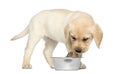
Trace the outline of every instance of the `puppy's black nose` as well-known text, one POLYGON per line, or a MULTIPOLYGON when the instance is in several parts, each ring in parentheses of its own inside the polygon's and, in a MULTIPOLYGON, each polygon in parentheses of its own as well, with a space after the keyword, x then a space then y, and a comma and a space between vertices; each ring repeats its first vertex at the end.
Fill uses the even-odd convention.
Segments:
POLYGON ((81 49, 77 49, 75 50, 77 53, 81 53, 81 49))

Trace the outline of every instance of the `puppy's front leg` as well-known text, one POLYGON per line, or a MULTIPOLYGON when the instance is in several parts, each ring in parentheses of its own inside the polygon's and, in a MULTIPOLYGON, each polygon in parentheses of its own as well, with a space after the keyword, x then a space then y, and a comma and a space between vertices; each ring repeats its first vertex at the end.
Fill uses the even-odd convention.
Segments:
POLYGON ((80 63, 80 69, 86 69, 86 65, 81 62, 80 63))
POLYGON ((45 58, 47 62, 50 66, 51 68, 55 68, 54 67, 52 56, 53 51, 57 44, 57 42, 50 39, 45 39, 46 43, 45 42, 45 47, 43 53, 45 58))
MULTIPOLYGON (((86 69, 86 65, 84 64, 80 61, 80 69, 86 69)), ((82 58, 82 54, 79 54, 79 57, 82 58)))

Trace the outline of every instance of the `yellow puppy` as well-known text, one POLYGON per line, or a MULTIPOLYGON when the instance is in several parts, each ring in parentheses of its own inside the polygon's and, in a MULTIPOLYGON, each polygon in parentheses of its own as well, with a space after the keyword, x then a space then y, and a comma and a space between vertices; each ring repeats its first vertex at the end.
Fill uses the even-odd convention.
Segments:
POLYGON ((52 10, 48 10, 42 11, 36 15, 32 18, 29 24, 25 29, 24 31, 12 38, 12 40, 15 40, 20 38, 26 35, 27 34, 29 34, 28 41, 27 45, 25 49, 25 53, 23 63, 23 68, 29 69, 27 68, 32 68, 31 63, 30 65, 30 60, 32 52, 39 40, 43 38, 44 39, 46 43, 45 44, 44 52, 43 52, 46 59, 48 63, 52 68, 54 67, 52 58, 52 53, 58 42, 61 42, 65 44, 67 48, 68 52, 74 51, 80 55, 88 50, 90 44, 93 38, 95 38, 94 39, 96 43, 97 47, 99 47, 102 39, 102 32, 100 28, 94 21, 92 17, 88 14, 84 12, 76 11, 72 11, 61 9, 56 9, 52 10))

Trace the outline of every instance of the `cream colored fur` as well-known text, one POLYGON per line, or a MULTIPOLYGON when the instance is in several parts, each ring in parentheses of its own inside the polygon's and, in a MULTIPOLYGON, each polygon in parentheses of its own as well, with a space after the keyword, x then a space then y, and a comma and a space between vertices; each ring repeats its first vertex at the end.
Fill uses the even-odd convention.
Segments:
MULTIPOLYGON (((39 42, 39 40, 43 38, 44 39, 46 43, 45 44, 44 52, 43 52, 46 59, 48 63, 52 68, 54 67, 52 58, 52 53, 58 42, 61 42, 65 44, 67 48, 68 52, 75 52, 76 49, 80 49, 81 51, 82 52, 78 54, 81 54, 87 51, 92 40, 94 37, 97 46, 99 47, 102 39, 102 31, 99 26, 95 23, 92 17, 88 14, 84 12, 76 11, 72 11, 61 9, 57 9, 53 10, 46 10, 42 11, 33 17, 30 22, 28 26, 26 27, 24 31, 12 38, 12 40, 15 40, 20 38, 26 35, 27 34, 29 34, 28 41, 27 45, 25 49, 25 53, 23 63, 23 68, 25 68, 27 69, 32 67, 30 63, 31 53, 32 55, 33 50, 38 42, 39 42), (84 41, 86 37, 89 40, 84 41), (73 37, 75 37, 75 41, 74 39, 73 37)), ((81 68, 83 68, 82 65, 81 68)))

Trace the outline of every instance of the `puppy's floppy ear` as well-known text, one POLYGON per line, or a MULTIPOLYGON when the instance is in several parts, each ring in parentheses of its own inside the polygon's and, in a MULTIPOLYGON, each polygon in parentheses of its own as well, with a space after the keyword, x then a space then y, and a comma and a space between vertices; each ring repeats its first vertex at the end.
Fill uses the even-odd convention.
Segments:
POLYGON ((99 48, 102 40, 103 34, 103 33, 100 27, 96 24, 94 26, 93 33, 93 37, 98 48, 99 48))
POLYGON ((70 50, 71 46, 70 34, 69 25, 67 25, 64 30, 64 32, 66 43, 67 49, 70 50))

